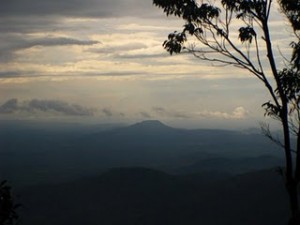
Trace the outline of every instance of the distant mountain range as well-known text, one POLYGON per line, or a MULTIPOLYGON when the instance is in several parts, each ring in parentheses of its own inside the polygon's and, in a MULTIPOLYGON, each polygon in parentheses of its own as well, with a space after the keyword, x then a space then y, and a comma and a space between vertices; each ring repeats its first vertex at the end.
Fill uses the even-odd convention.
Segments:
POLYGON ((288 204, 282 176, 277 173, 275 168, 283 165, 282 150, 263 136, 253 131, 249 132, 201 129, 195 130, 176 129, 165 125, 159 121, 143 121, 129 126, 64 124, 35 123, 12 121, 0 122, 0 180, 7 179, 14 188, 18 201, 24 205, 20 210, 20 224, 25 225, 41 224, 46 225, 80 225, 85 224, 94 225, 98 224, 113 225, 225 225, 285 225, 288 217, 288 204))
POLYGON ((0 176, 12 180, 21 185, 40 183, 59 182, 91 175, 96 175, 111 167, 125 167, 140 166, 162 170, 169 173, 176 174, 196 173, 204 171, 224 172, 232 174, 239 174, 251 171, 276 167, 283 165, 282 150, 262 135, 251 132, 201 129, 195 130, 176 129, 165 125, 159 121, 152 120, 142 122, 128 126, 117 127, 108 125, 86 125, 62 123, 58 126, 47 123, 11 122, 0 123, 0 176))

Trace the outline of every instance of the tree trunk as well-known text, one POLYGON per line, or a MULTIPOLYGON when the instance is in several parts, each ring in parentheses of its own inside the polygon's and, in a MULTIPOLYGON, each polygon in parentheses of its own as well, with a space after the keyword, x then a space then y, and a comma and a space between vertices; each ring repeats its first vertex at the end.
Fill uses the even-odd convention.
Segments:
POLYGON ((289 225, 300 225, 300 218, 298 193, 298 187, 297 182, 296 182, 293 180, 289 181, 287 180, 286 186, 289 197, 290 207, 291 211, 291 215, 289 223, 289 225))
MULTIPOLYGON (((297 153, 295 171, 294 173, 293 168, 293 161, 291 144, 290 140, 290 136, 288 120, 288 109, 287 105, 286 100, 285 98, 282 98, 282 103, 283 101, 282 107, 282 114, 281 116, 284 134, 285 153, 286 161, 286 189, 288 193, 289 197, 290 211, 291 213, 290 218, 289 225, 300 225, 300 214, 299 207, 298 184, 299 184, 298 175, 300 166, 298 160, 300 159, 298 155, 299 149, 299 145, 300 143, 297 143, 297 153)), ((299 141, 298 139, 297 142, 299 141)))
MULTIPOLYGON (((295 179, 294 184, 295 182, 293 189, 295 190, 291 190, 291 193, 289 193, 290 203, 292 199, 296 199, 293 201, 298 201, 293 203, 293 208, 298 209, 291 215, 291 219, 289 225, 299 225, 300 223, 300 218, 299 199, 299 195, 298 191, 300 179, 300 127, 299 125, 297 138, 296 155, 296 160, 295 175, 295 179)), ((292 209, 292 206, 291 207, 292 209)))
MULTIPOLYGON (((296 172, 294 175, 293 164, 293 160, 291 144, 290 136, 289 119, 288 100, 286 95, 282 87, 282 84, 278 74, 276 65, 272 49, 272 44, 269 31, 268 21, 266 19, 263 23, 263 31, 264 31, 267 50, 267 57, 268 57, 273 76, 275 80, 281 102, 280 119, 281 119, 284 137, 284 146, 286 165, 286 187, 289 197, 290 208, 291 216, 289 223, 289 225, 300 225, 300 217, 298 197, 298 185, 299 181, 297 179, 297 173, 300 173, 300 163, 298 166, 298 159, 300 161, 300 155, 298 155, 296 163, 296 172)), ((277 107, 280 108, 280 104, 279 106, 277 102, 277 107)), ((276 102, 276 99, 273 100, 276 102)))

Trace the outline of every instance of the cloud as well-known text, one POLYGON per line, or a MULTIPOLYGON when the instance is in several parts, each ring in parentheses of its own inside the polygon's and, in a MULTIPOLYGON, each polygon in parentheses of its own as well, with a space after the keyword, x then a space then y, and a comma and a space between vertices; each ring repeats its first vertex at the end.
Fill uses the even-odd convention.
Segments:
POLYGON ((166 110, 162 107, 155 107, 151 108, 154 109, 152 110, 159 114, 163 115, 166 114, 166 110))
MULTIPOLYGON (((3 62, 8 62, 12 61, 21 56, 19 51, 29 49, 36 46, 43 47, 67 46, 91 46, 100 43, 99 41, 91 40, 80 40, 75 38, 67 37, 57 37, 53 36, 53 37, 49 36, 34 38, 29 35, 23 34, 25 35, 15 34, 4 34, 0 39, 0 62, 5 63, 3 62)), ((30 53, 24 53, 29 60, 30 58, 30 53)))
POLYGON ((160 60, 161 57, 169 57, 170 55, 162 48, 161 43, 162 42, 158 42, 153 43, 147 44, 149 45, 142 48, 131 49, 130 51, 118 51, 115 56, 121 59, 135 59, 150 58, 154 58, 160 60))
POLYGON ((198 112, 197 115, 202 117, 211 118, 229 119, 243 119, 247 117, 248 113, 248 112, 244 107, 240 106, 238 107, 237 107, 230 113, 218 111, 206 111, 198 112))
POLYGON ((18 100, 16 98, 12 98, 14 99, 11 99, 7 101, 2 105, 0 107, 0 113, 5 114, 9 113, 13 113, 14 111, 18 110, 19 106, 18 105, 18 100))
POLYGON ((244 118, 248 115, 248 111, 244 108, 240 106, 240 107, 235 108, 232 114, 232 117, 235 118, 240 119, 244 118))
POLYGON ((135 43, 131 42, 133 43, 120 44, 116 44, 112 45, 104 46, 100 48, 90 49, 87 51, 94 53, 110 53, 123 52, 127 52, 133 50, 139 49, 143 49, 147 47, 148 46, 142 43, 135 43))
POLYGON ((18 99, 14 98, 7 101, 3 104, 0 107, 0 113, 2 114, 23 113, 21 112, 31 113, 36 114, 34 113, 43 114, 43 113, 58 114, 72 116, 93 116, 94 112, 96 111, 95 109, 87 108, 83 106, 76 104, 71 104, 63 101, 55 100, 51 100, 31 99, 33 100, 19 102, 18 99))
POLYGON ((76 45, 81 45, 83 46, 88 45, 86 46, 91 45, 97 44, 99 43, 98 41, 88 40, 79 40, 71 38, 61 37, 55 37, 51 38, 47 37, 46 38, 38 39, 30 41, 24 44, 23 48, 29 48, 35 46, 57 46, 76 45))
POLYGON ((7 32, 10 33, 32 33, 36 32, 47 31, 57 29, 62 26, 61 19, 62 18, 56 17, 54 18, 45 16, 43 17, 39 16, 35 16, 29 15, 25 17, 23 16, 11 16, 13 15, 5 16, 0 14, 0 30, 2 34, 7 32))
MULTIPOLYGON (((0 78, 16 77, 18 77, 22 76, 22 73, 19 71, 0 71, 0 78)), ((1 53, 0 55, 0 62, 1 60, 1 53)))
POLYGON ((103 109, 102 110, 102 111, 105 115, 109 117, 113 116, 113 114, 111 110, 106 108, 105 108, 103 109))
POLYGON ((64 37, 53 37, 33 38, 29 38, 24 35, 25 36, 15 35, 10 34, 3 37, 0 40, 3 39, 2 45, 0 42, 0 48, 1 52, 0 56, 4 57, 4 56, 10 59, 12 53, 18 50, 32 48, 30 47, 39 46, 49 47, 54 46, 67 46, 72 45, 85 46, 89 46, 94 45, 100 43, 100 42, 92 40, 79 40, 74 38, 64 37))
POLYGON ((51 14, 58 15, 62 15, 74 14, 78 11, 80 6, 85 11, 88 7, 89 3, 94 1, 88 0, 88 3, 83 1, 75 0, 68 0, 64 1, 54 0, 50 1, 44 0, 38 1, 40 0, 10 0, 10 2, 4 2, 0 10, 0 15, 47 15, 51 14))
POLYGON ((118 112, 117 110, 117 112, 108 108, 104 108, 101 110, 102 114, 103 114, 107 117, 114 118, 112 117, 118 118, 127 116, 126 115, 126 114, 122 112, 118 112))
POLYGON ((152 110, 157 114, 160 116, 165 117, 182 118, 188 119, 189 117, 190 119, 190 116, 182 112, 173 111, 166 109, 162 107, 153 107, 152 110))
MULTIPOLYGON (((209 111, 207 110, 194 113, 192 112, 187 113, 185 112, 181 112, 164 108, 165 107, 155 106, 157 107, 152 107, 152 110, 157 116, 169 118, 186 119, 196 119, 200 117, 208 118, 223 119, 243 119, 247 117, 248 116, 248 112, 244 107, 240 106, 235 108, 231 113, 219 111, 209 111)), ((143 112, 143 115, 142 112, 138 113, 146 118, 148 113, 143 112)))
POLYGON ((152 118, 152 117, 149 113, 142 111, 143 112, 139 112, 138 115, 142 116, 144 118, 152 118))
POLYGON ((11 0, 2 2, 0 10, 0 16, 16 15, 20 16, 33 15, 41 15, 45 16, 50 15, 62 16, 91 17, 109 17, 134 16, 138 15, 141 16, 150 16, 151 12, 150 7, 155 11, 152 1, 144 0, 88 0, 84 1, 80 0, 63 0, 65 1, 57 0, 11 0))

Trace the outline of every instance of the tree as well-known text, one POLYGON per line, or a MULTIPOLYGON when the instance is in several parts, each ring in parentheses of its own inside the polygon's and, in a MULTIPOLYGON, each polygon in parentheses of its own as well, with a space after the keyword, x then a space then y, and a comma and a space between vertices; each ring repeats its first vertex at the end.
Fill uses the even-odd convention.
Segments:
POLYGON ((264 85, 270 96, 270 100, 262 105, 265 109, 265 115, 280 121, 283 133, 283 141, 274 139, 268 128, 264 131, 270 138, 283 147, 285 158, 285 167, 284 172, 285 184, 289 197, 291 215, 289 224, 300 224, 299 197, 298 191, 300 180, 300 59, 300 0, 278 0, 282 14, 286 16, 295 40, 290 43, 291 53, 291 59, 286 59, 282 54, 283 68, 279 68, 275 59, 275 54, 270 33, 270 16, 273 12, 273 0, 221 0, 217 1, 203 0, 153 0, 154 5, 162 8, 166 16, 173 15, 182 18, 185 22, 182 31, 169 34, 167 39, 162 46, 171 54, 184 51, 192 54, 198 59, 219 64, 235 66, 246 70, 257 78, 264 85), (297 144, 294 148, 290 140, 296 136, 297 144), (195 40, 196 44, 187 44, 190 39, 195 40), (235 41, 237 37, 239 41, 235 41))
POLYGON ((0 225, 13 224, 18 218, 16 211, 17 208, 20 207, 20 204, 15 204, 14 201, 13 197, 11 193, 11 188, 8 184, 7 186, 7 181, 2 181, 0 184, 0 225))

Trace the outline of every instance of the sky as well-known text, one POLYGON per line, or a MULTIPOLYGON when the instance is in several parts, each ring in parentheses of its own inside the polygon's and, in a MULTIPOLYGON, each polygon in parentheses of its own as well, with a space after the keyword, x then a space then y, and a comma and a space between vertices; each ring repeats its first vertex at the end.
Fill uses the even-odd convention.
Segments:
MULTIPOLYGON (((261 105, 270 99, 262 83, 246 72, 238 68, 215 66, 210 63, 200 61, 191 55, 185 54, 171 56, 163 49, 162 44, 170 32, 182 29, 184 22, 177 18, 166 17, 160 9, 154 7, 151 0, 43 0, 11 0, 2 2, 0 9, 0 120, 20 119, 31 120, 51 120, 96 123, 132 123, 151 119, 160 120, 172 126, 187 128, 237 128, 258 127, 261 121, 269 121, 265 116, 261 105)), ((282 54, 288 57, 288 46, 290 42, 291 34, 286 27, 287 23, 276 11, 275 5, 271 26, 273 42, 278 55, 282 54)), ((282 58, 278 57, 278 63, 282 64, 282 58)))

